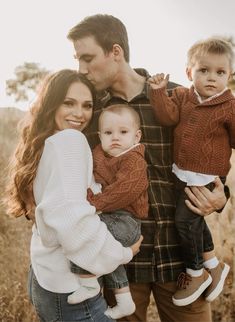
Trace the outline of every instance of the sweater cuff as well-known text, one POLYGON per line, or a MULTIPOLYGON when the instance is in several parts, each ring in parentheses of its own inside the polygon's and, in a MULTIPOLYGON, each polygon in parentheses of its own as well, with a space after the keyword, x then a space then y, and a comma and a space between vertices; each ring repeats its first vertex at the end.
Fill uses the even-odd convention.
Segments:
POLYGON ((124 247, 124 257, 126 261, 122 264, 126 264, 128 263, 132 260, 133 256, 133 253, 131 248, 130 247, 126 247, 125 249, 124 247))
POLYGON ((151 87, 150 83, 146 82, 146 95, 149 100, 151 96, 153 97, 156 92, 162 91, 168 96, 167 92, 167 88, 161 88, 155 89, 151 88, 151 87))
POLYGON ((166 88, 164 87, 165 88, 152 89, 151 87, 150 92, 150 97, 155 98, 153 97, 159 98, 159 95, 163 95, 168 96, 168 93, 166 88))

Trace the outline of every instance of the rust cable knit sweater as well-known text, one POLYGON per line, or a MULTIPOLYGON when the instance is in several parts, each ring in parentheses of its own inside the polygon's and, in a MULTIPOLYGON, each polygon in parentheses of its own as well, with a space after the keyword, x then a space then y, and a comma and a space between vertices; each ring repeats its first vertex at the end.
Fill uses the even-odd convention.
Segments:
POLYGON ((129 151, 117 157, 113 157, 104 153, 100 144, 93 149, 94 171, 95 181, 98 182, 102 185, 102 192, 95 195, 89 192, 88 195, 88 199, 91 204, 95 206, 97 210, 104 212, 114 211, 118 209, 123 209, 130 212, 137 218, 146 218, 148 215, 148 197, 147 190, 148 186, 147 169, 147 164, 144 158, 144 154, 145 148, 143 144, 138 145, 129 151))
POLYGON ((176 125, 174 132, 174 161, 179 168, 196 172, 213 175, 226 176, 230 168, 230 164, 231 148, 235 148, 235 98, 230 90, 226 90, 223 94, 208 101, 199 103, 194 90, 193 85, 190 89, 179 87, 174 89, 171 97, 166 96, 165 89, 150 90, 150 100, 153 107, 156 118, 163 125, 169 126, 176 125))

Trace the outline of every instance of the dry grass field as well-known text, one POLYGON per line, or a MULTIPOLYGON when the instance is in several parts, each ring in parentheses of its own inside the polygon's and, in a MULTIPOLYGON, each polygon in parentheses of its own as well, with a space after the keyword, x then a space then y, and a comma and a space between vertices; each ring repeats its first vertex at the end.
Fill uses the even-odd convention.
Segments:
MULTIPOLYGON (((36 322, 37 320, 32 307, 28 300, 26 287, 27 283, 27 273, 29 265, 29 243, 31 232, 31 224, 24 218, 10 218, 6 216, 2 208, 0 206, 0 322, 36 322)), ((23 116, 23 112, 13 109, 0 109, 0 149, 1 153, 0 164, 0 197, 1 199, 4 193, 4 183, 8 159, 14 148, 16 140, 16 130, 19 119, 23 116)))
MULTIPOLYGON (((0 322, 38 322, 33 309, 28 300, 27 293, 27 275, 29 264, 29 243, 31 232, 31 223, 24 218, 13 219, 6 216, 3 209, 0 207, 0 322)), ((235 281, 233 273, 235 248, 234 238, 235 234, 235 154, 233 154, 233 167, 228 178, 228 182, 233 196, 222 213, 210 215, 207 220, 213 232, 214 239, 216 246, 218 256, 231 265, 231 270, 222 295, 212 303, 213 317, 213 322, 230 322, 235 321, 235 296, 234 291, 235 281)), ((2 198, 4 191, 4 182, 6 171, 5 169, 10 155, 15 144, 16 134, 16 124, 23 113, 13 109, 0 109, 0 149, 1 153, 0 164, 0 198, 2 198)), ((155 306, 152 301, 149 309, 147 322, 159 322, 155 306)))

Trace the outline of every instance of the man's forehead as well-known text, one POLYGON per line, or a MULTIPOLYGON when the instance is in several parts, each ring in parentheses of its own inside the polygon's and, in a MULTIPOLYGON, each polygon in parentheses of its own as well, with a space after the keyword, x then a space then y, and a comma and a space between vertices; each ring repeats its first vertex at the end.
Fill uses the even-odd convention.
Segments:
POLYGON ((75 56, 76 59, 80 59, 86 56, 97 56, 105 54, 101 46, 97 44, 97 43, 94 38, 92 39, 91 37, 87 37, 74 41, 74 42, 75 56))
POLYGON ((73 42, 75 50, 77 51, 93 49, 99 47, 100 47, 93 36, 87 36, 82 38, 81 38, 73 42))

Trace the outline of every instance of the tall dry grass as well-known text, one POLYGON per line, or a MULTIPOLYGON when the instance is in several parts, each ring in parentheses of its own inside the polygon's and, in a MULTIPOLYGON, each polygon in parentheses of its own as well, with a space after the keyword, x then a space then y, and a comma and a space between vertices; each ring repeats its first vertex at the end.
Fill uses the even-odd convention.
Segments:
MULTIPOLYGON (((27 284, 27 274, 29 266, 29 243, 31 232, 31 224, 24 218, 9 218, 4 212, 2 206, 0 206, 0 322, 36 322, 37 320, 33 308, 28 299, 26 286, 27 284)), ((24 113, 16 109, 7 108, 5 109, 0 109, 0 149, 1 153, 0 166, 0 198, 2 198, 4 191, 4 184, 6 177, 6 168, 9 161, 9 158, 16 144, 17 132, 17 123, 24 113)))
POLYGON ((232 167, 230 171, 227 179, 227 183, 230 189, 231 197, 227 203, 222 213, 221 214, 215 213, 207 217, 208 224, 211 229, 215 246, 216 253, 219 258, 230 265, 230 271, 224 287, 223 293, 212 303, 213 321, 217 321, 230 322, 235 321, 235 277, 234 273, 235 263, 235 151, 234 151, 231 159, 232 167))
MULTIPOLYGON (((4 211, 0 206, 0 322, 38 322, 33 308, 28 299, 27 290, 27 276, 29 265, 29 244, 31 233, 31 223, 24 218, 10 218, 5 215, 4 211)), ((234 215, 235 211, 235 153, 232 160, 233 162, 233 168, 229 175, 228 180, 232 194, 231 200, 221 214, 215 213, 206 218, 213 232, 217 253, 219 257, 227 262, 231 265, 231 270, 222 295, 212 303, 213 322, 230 322, 235 321, 235 299, 234 288, 235 282, 233 274, 235 246, 234 240, 235 232, 235 219, 234 215)), ((4 193, 4 181, 6 173, 6 167, 10 155, 15 146, 17 135, 16 129, 18 121, 24 113, 14 109, 0 109, 0 149, 1 153, 0 164, 0 199, 4 193)), ((158 322, 159 320, 155 305, 152 298, 148 313, 148 322, 158 322)))
MULTIPOLYGON (((214 213, 207 217, 206 220, 211 230, 215 246, 216 255, 222 260, 229 264, 231 268, 228 276, 226 280, 224 289, 221 295, 211 303, 213 322, 235 322, 235 277, 234 273, 235 263, 235 150, 233 153, 231 160, 232 167, 227 178, 227 183, 230 189, 231 197, 227 203, 222 213, 214 213)), ((160 322, 154 303, 152 298, 150 308, 148 314, 148 322, 160 322)), ((194 321, 197 322, 205 322, 203 321, 194 321)))

